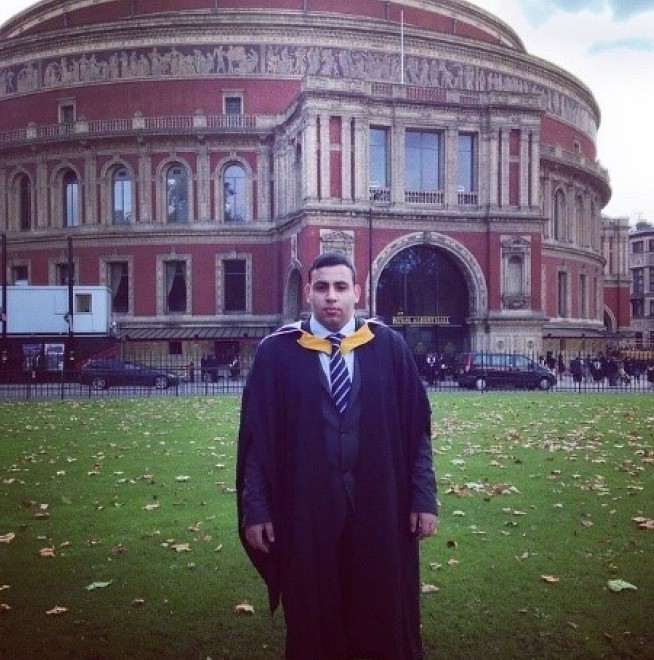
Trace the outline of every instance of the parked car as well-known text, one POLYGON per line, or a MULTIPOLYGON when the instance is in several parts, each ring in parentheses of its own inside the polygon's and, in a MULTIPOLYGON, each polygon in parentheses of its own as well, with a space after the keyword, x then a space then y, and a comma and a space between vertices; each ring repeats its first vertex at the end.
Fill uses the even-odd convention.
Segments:
POLYGON ((557 383, 557 379, 551 370, 528 357, 521 354, 509 353, 470 352, 461 354, 457 358, 455 375, 460 386, 482 390, 492 387, 503 388, 520 388, 548 390, 557 383))
POLYGON ((96 390, 102 390, 114 386, 127 386, 134 385, 155 387, 162 390, 179 384, 179 377, 175 374, 158 369, 148 367, 141 363, 112 358, 106 359, 90 360, 83 365, 80 371, 80 382, 87 385, 96 390))

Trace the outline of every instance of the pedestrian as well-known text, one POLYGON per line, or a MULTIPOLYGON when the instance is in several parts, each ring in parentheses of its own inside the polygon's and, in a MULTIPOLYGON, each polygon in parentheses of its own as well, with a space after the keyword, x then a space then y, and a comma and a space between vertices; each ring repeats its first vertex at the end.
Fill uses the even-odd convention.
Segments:
POLYGON ((341 660, 357 658, 380 660, 416 660, 424 657, 420 636, 418 542, 436 532, 438 518, 430 436, 430 405, 415 362, 402 337, 380 322, 355 318, 355 306, 361 296, 353 265, 343 253, 324 253, 310 266, 305 293, 311 309, 310 319, 283 327, 260 343, 244 390, 237 460, 237 487, 240 536, 246 551, 267 584, 270 608, 274 612, 281 600, 286 624, 286 660, 341 660))

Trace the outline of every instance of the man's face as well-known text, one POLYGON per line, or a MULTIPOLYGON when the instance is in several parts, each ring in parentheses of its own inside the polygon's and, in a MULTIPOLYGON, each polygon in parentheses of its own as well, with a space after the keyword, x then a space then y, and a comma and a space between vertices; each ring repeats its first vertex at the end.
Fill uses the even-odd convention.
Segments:
POLYGON ((315 269, 312 273, 311 282, 305 286, 306 299, 316 320, 329 330, 337 332, 348 322, 354 313, 354 308, 360 297, 360 286, 353 283, 353 274, 346 265, 337 265, 315 269))

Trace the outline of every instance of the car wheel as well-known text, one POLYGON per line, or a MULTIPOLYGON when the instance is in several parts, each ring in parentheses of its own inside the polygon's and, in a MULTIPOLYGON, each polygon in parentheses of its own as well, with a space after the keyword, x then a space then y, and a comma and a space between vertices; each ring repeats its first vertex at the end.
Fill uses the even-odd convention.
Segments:
POLYGON ((544 377, 539 380, 538 386, 540 390, 545 391, 549 390, 551 386, 551 383, 549 379, 545 377, 544 377))
POLYGON ((156 388, 156 389, 163 390, 168 388, 169 384, 168 379, 164 376, 159 376, 155 378, 154 384, 156 388))
POLYGON ((487 388, 487 382, 485 378, 483 377, 478 377, 475 381, 475 389, 480 391, 488 389, 487 388))
POLYGON ((104 390, 108 388, 108 384, 106 378, 99 376, 94 376, 91 381, 91 388, 95 390, 104 390))

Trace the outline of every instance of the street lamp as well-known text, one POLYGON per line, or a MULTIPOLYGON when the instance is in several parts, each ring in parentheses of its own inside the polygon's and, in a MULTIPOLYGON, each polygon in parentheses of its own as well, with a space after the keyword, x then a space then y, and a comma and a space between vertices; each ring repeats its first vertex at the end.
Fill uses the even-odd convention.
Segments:
POLYGON ((370 198, 368 224, 368 233, 369 261, 368 265, 369 285, 368 298, 369 316, 373 316, 373 277, 372 273, 373 261, 373 212, 374 202, 378 200, 382 192, 378 185, 372 184, 370 188, 370 198))

